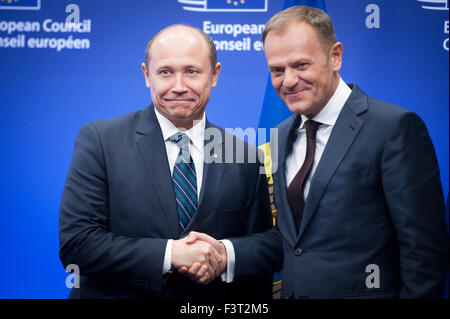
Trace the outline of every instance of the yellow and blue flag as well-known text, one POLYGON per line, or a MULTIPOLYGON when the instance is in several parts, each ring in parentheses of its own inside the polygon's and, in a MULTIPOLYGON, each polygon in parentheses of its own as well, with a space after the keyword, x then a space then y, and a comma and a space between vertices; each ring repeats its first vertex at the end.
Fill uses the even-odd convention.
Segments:
MULTIPOLYGON (((292 115, 292 114, 276 92, 271 83, 271 78, 269 73, 266 88, 258 125, 259 128, 265 128, 267 132, 285 119, 292 115)), ((264 164, 269 186, 269 193, 271 201, 273 221, 274 226, 276 223, 276 208, 273 202, 273 182, 271 174, 270 142, 258 146, 263 151, 265 156, 264 164)), ((318 8, 326 11, 326 7, 325 0, 285 0, 283 9, 285 9, 297 5, 304 5, 318 8)), ((281 272, 274 274, 273 285, 274 283, 273 292, 274 298, 279 298, 281 290, 281 272)))

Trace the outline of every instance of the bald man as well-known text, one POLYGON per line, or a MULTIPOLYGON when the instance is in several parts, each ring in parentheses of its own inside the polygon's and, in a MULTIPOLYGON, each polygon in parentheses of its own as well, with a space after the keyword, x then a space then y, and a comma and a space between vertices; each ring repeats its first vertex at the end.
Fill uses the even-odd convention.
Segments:
MULTIPOLYGON (((239 237, 269 229, 271 225, 271 214, 265 175, 260 174, 260 163, 250 161, 246 155, 244 164, 225 163, 226 153, 234 149, 225 148, 224 141, 231 139, 236 145, 236 139, 206 119, 205 110, 212 88, 216 87, 221 67, 217 60, 215 47, 210 38, 199 29, 181 25, 174 25, 162 30, 148 44, 142 69, 153 103, 145 109, 113 119, 91 122, 82 127, 77 138, 73 156, 64 188, 60 210, 60 257, 64 266, 75 263, 80 268, 80 288, 72 288, 69 298, 185 298, 220 299, 241 297, 263 299, 271 298, 271 273, 234 280, 229 262, 234 258, 233 248, 228 252, 229 243, 225 240, 214 247, 205 241, 188 242, 189 231, 203 232, 215 238, 239 237), (195 269, 196 278, 187 277, 176 270, 190 267, 195 269)), ((245 143, 244 154, 257 151, 245 143)))

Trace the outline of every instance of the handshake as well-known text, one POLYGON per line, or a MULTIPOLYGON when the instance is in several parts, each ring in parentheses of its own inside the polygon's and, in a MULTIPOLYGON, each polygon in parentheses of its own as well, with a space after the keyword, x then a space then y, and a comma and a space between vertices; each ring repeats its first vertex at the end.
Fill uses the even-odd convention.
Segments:
POLYGON ((176 269, 181 274, 185 275, 198 284, 206 285, 225 272, 227 267, 227 253, 224 244, 209 236, 203 233, 194 232, 190 232, 188 236, 178 240, 174 240, 172 246, 172 268, 176 269))

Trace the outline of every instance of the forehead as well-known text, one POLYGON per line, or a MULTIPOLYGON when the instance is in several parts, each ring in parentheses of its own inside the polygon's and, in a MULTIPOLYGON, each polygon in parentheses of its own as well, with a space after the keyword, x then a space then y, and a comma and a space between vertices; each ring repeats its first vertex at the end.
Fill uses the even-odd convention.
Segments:
POLYGON ((160 34, 151 47, 150 50, 151 57, 150 62, 159 63, 169 60, 179 63, 184 62, 209 63, 209 49, 205 41, 199 33, 195 30, 187 27, 180 26, 178 27, 171 28, 160 34))
POLYGON ((319 39, 317 31, 308 23, 304 21, 298 21, 295 20, 287 22, 278 30, 272 30, 267 34, 266 41, 265 45, 276 45, 280 42, 284 44, 290 43, 295 44, 300 44, 308 42, 318 43, 320 39, 319 39))
POLYGON ((280 30, 274 30, 269 32, 266 38, 264 45, 265 54, 269 62, 272 59, 284 58, 295 55, 296 56, 309 55, 316 54, 318 50, 323 49, 317 33, 311 25, 303 21, 293 21, 288 23, 285 27, 280 30))

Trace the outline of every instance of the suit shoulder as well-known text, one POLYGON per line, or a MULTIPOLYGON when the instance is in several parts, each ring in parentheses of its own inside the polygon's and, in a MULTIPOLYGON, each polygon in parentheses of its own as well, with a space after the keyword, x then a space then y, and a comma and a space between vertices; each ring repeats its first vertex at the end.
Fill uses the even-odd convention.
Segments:
POLYGON ((372 97, 370 97, 363 93, 363 95, 359 95, 359 99, 356 99, 364 106, 353 108, 360 111, 359 116, 365 123, 370 130, 376 131, 379 137, 383 136, 387 139, 401 132, 420 130, 422 132, 427 132, 428 130, 424 122, 418 114, 398 105, 372 97))
POLYGON ((146 109, 135 111, 130 113, 115 117, 107 119, 93 121, 86 124, 83 126, 89 126, 93 128, 98 132, 102 134, 104 133, 106 134, 130 129, 130 127, 137 127, 135 125, 139 118, 146 109))
POLYGON ((418 117, 415 113, 404 108, 404 107, 369 96, 364 92, 355 84, 349 84, 349 87, 353 90, 347 101, 345 106, 352 110, 355 114, 360 115, 362 118, 374 120, 379 125, 388 125, 405 116, 412 116, 418 117))
POLYGON ((410 112, 412 112, 405 108, 395 104, 388 102, 372 97, 368 97, 368 99, 369 109, 374 112, 382 114, 391 115, 391 116, 404 114, 410 112))
POLYGON ((390 123, 393 125, 402 121, 407 120, 411 120, 418 123, 423 123, 423 121, 418 114, 403 107, 398 105, 377 99, 378 98, 368 97, 368 101, 369 113, 374 117, 383 123, 387 125, 390 123))

